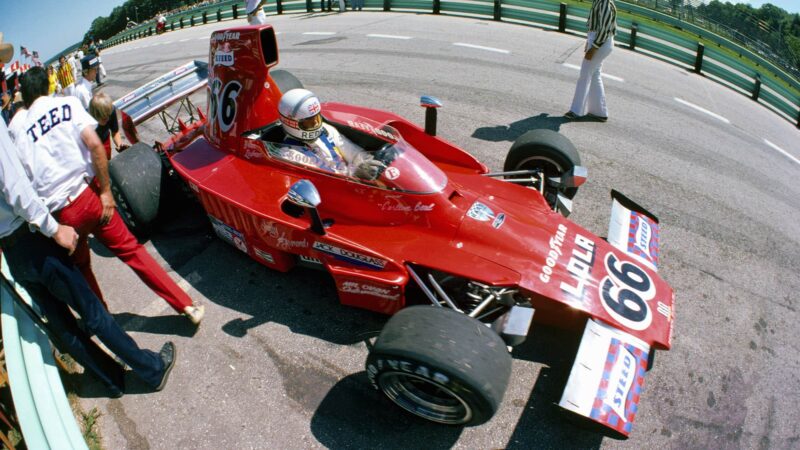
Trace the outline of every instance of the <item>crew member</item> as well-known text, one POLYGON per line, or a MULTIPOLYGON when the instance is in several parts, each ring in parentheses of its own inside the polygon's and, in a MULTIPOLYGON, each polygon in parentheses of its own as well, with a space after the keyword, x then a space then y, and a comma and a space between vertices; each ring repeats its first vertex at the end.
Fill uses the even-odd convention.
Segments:
POLYGON ((187 315, 193 323, 200 324, 204 311, 203 307, 193 305, 192 301, 147 252, 129 231, 115 209, 115 203, 111 192, 105 151, 95 131, 97 123, 83 108, 77 99, 70 97, 55 98, 47 97, 47 79, 43 68, 32 68, 23 79, 23 97, 29 108, 24 125, 17 130, 15 138, 23 166, 39 195, 60 222, 75 227, 81 238, 73 258, 97 296, 102 300, 102 293, 91 269, 88 235, 92 234, 137 274, 152 290, 166 301, 177 311, 187 315))
POLYGON ((89 105, 89 113, 98 123, 96 131, 105 148, 107 159, 111 159, 112 142, 118 152, 122 152, 130 146, 123 144, 119 127, 119 122, 117 116, 117 111, 108 95, 102 92, 94 95, 89 105))
POLYGON ((264 13, 262 8, 266 5, 266 0, 246 0, 246 9, 248 21, 249 25, 263 25, 267 23, 266 15, 264 13))
POLYGON ((92 98, 92 84, 96 79, 99 65, 99 61, 97 57, 91 54, 90 54, 81 59, 82 72, 83 76, 75 88, 73 95, 79 99, 85 110, 88 110, 90 102, 92 98))

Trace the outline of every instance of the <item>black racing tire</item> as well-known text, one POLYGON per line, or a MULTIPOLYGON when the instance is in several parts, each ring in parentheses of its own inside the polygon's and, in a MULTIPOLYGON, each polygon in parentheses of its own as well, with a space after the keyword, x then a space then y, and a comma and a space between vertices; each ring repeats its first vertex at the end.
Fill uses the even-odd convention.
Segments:
POLYGON ((272 70, 269 73, 273 80, 277 85, 282 94, 292 89, 299 88, 304 88, 304 86, 300 80, 294 76, 291 72, 285 70, 278 69, 272 70))
POLYGON ((117 209, 130 231, 140 237, 149 233, 158 214, 161 194, 163 164, 160 157, 153 148, 143 143, 138 143, 114 157, 109 163, 109 174, 111 179, 112 191, 117 205, 117 209))
MULTIPOLYGON (((542 169, 546 177, 554 177, 559 176, 581 163, 578 151, 568 138, 557 132, 546 129, 536 129, 527 132, 518 138, 511 147, 504 164, 504 171, 532 169, 542 169)), ((568 188, 563 192, 571 200, 577 193, 578 188, 568 188)), ((547 193, 546 198, 552 207, 555 200, 554 193, 547 193)))
POLYGON ((409 412, 430 421, 451 425, 476 426, 491 419, 502 401, 511 374, 511 357, 503 340, 482 322, 451 309, 431 306, 413 306, 400 311, 388 321, 369 353, 366 364, 368 378, 376 389, 380 390, 397 405, 409 412))

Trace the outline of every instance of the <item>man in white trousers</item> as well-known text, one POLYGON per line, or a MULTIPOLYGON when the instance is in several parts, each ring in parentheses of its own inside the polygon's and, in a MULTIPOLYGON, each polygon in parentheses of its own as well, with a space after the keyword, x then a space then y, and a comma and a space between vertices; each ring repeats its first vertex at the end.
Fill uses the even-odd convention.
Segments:
POLYGON ((266 4, 266 0, 246 0, 246 10, 248 22, 251 25, 262 25, 267 23, 266 15, 263 11, 263 8, 266 4))
POLYGON ((594 0, 588 19, 589 32, 585 49, 585 56, 582 62, 578 81, 570 110, 563 117, 573 120, 582 118, 601 122, 605 122, 609 119, 601 73, 602 64, 605 59, 612 51, 614 43, 613 37, 616 30, 616 7, 613 0, 594 0))

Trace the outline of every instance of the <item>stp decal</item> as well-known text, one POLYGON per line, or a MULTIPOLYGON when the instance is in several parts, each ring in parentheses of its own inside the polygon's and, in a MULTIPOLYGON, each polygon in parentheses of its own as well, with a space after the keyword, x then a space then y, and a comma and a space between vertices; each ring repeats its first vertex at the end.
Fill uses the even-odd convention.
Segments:
POLYGON ((351 264, 376 269, 383 269, 387 261, 381 259, 365 255, 318 241, 313 244, 314 249, 327 254, 331 255, 336 259, 347 262, 351 264))
POLYGON ((635 330, 643 330, 649 327, 652 321, 652 312, 648 302, 654 298, 656 294, 655 286, 648 274, 636 264, 629 262, 622 262, 612 253, 607 253, 605 260, 605 265, 608 275, 600 282, 599 291, 602 307, 618 322, 628 328, 635 330))
POLYGON ((247 253, 247 246, 245 238, 242 232, 239 231, 229 225, 210 215, 209 215, 214 231, 220 238, 233 245, 243 252, 247 253))

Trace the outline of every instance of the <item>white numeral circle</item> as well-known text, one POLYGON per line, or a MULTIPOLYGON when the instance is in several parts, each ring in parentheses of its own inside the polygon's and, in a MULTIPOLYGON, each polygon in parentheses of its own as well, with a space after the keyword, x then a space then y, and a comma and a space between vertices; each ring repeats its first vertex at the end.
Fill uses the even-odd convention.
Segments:
POLYGON ((600 282, 599 293, 602 305, 612 318, 629 329, 638 330, 643 330, 649 327, 652 321, 652 312, 647 302, 653 299, 656 293, 655 286, 652 280, 646 272, 635 264, 627 261, 621 261, 612 253, 607 253, 605 260, 605 265, 608 275, 600 282))

